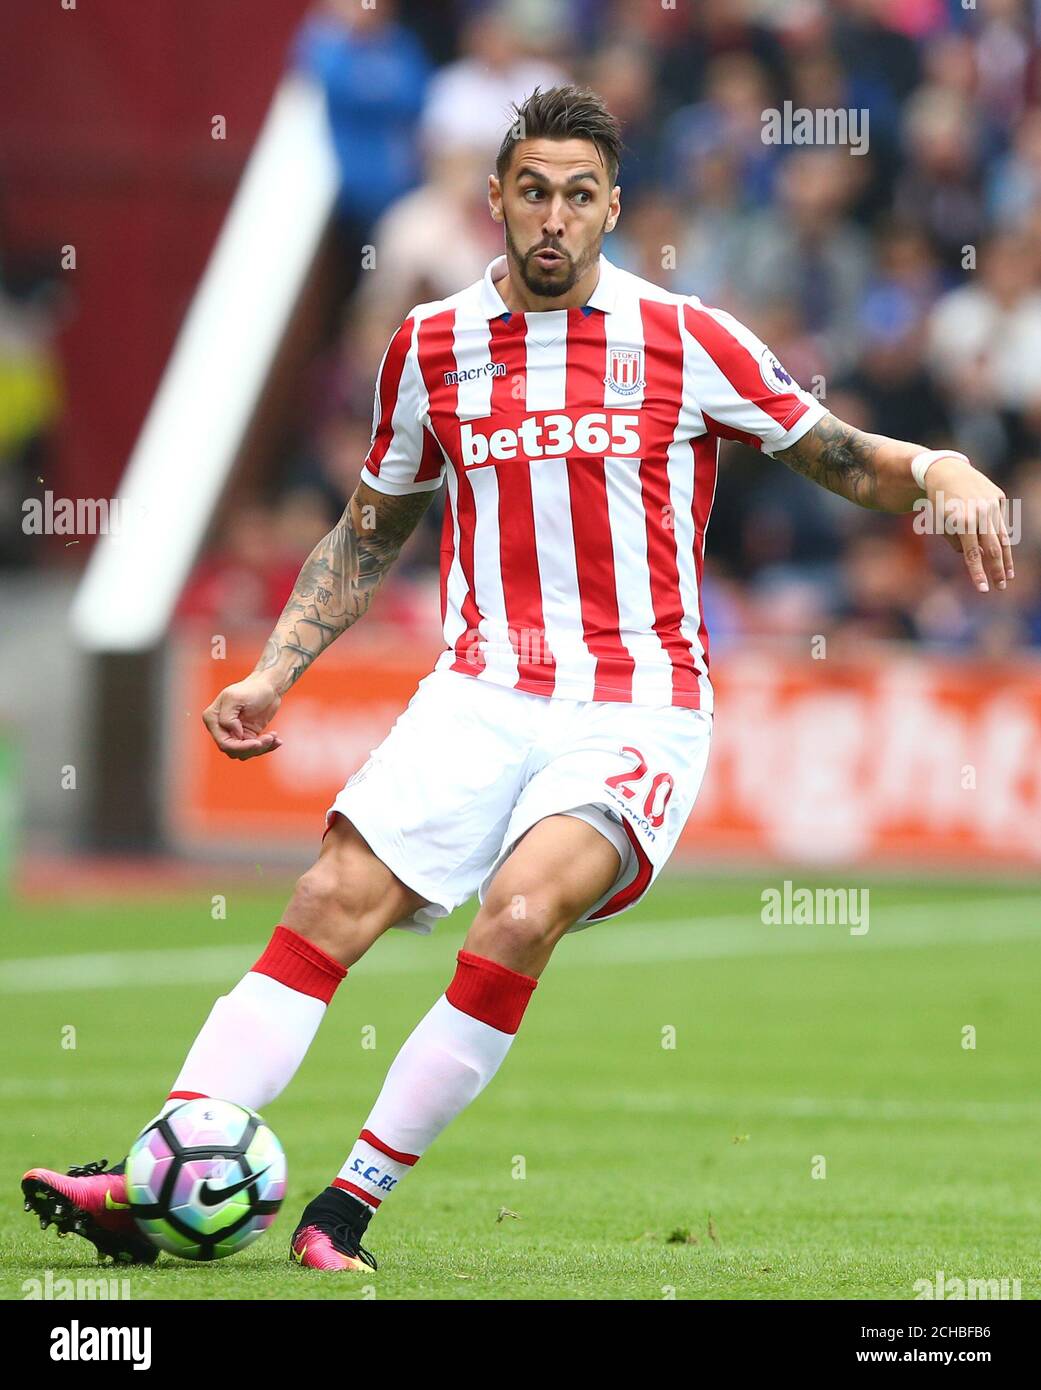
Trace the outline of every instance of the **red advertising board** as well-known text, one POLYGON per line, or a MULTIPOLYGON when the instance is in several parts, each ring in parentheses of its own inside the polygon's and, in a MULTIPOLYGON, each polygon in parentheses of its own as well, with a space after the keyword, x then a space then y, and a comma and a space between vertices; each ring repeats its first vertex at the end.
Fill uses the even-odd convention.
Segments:
MULTIPOLYGON (((717 696, 713 747, 704 787, 680 847, 700 860, 955 867, 962 871, 1041 868, 1041 662, 994 666, 878 648, 852 658, 815 660, 769 649, 744 647, 719 654, 713 673, 717 696)), ((438 653, 359 631, 329 649, 288 696, 274 723, 285 744, 277 753, 243 763, 228 760, 213 747, 198 717, 219 689, 251 669, 266 633, 230 641, 224 659, 213 659, 209 636, 182 637, 174 649, 168 746, 167 819, 172 840, 182 846, 291 851, 315 846, 323 828, 323 813, 345 780, 389 730, 438 653)))

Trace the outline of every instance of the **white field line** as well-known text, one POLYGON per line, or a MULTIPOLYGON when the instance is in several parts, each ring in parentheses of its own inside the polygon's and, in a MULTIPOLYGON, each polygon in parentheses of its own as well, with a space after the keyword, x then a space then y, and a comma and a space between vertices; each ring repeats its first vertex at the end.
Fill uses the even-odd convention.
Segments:
MULTIPOLYGON (((726 1126, 737 1128, 773 1120, 825 1120, 880 1123, 941 1122, 1024 1125, 1032 1121, 1041 1125, 1041 1101, 932 1100, 928 1099, 758 1096, 700 1096, 673 1088, 657 1092, 611 1089, 602 1091, 586 1088, 581 1093, 571 1090, 559 1106, 570 1111, 601 1115, 605 1112, 719 1120, 726 1126)), ((0 1077, 0 1101, 32 1100, 41 1103, 64 1103, 84 1095, 83 1079, 0 1077)), ((126 1080, 93 1077, 88 1090, 93 1101, 126 1096, 126 1080)), ((554 1102, 546 1093, 511 1089, 511 1104, 545 1109, 554 1102)), ((324 1104, 329 1097, 315 1091, 312 1097, 315 1107, 324 1104)))
POLYGON ((708 919, 674 918, 628 928, 613 926, 596 936, 594 927, 565 940, 554 955, 552 964, 638 964, 654 962, 810 953, 857 953, 948 944, 988 946, 1002 941, 1041 939, 1041 894, 1023 894, 996 900, 992 898, 967 899, 939 910, 935 904, 887 905, 870 914, 867 933, 851 937, 849 925, 764 925, 751 912, 708 919))
MULTIPOLYGON (((708 918, 675 918, 649 922, 625 919, 567 937, 554 954, 553 968, 584 967, 811 953, 860 952, 948 945, 992 946, 1004 941, 1041 939, 1041 897, 1035 893, 998 898, 982 897, 945 905, 941 911, 933 904, 889 904, 874 910, 868 933, 854 938, 843 925, 763 925, 751 912, 708 918)), ((96 989, 160 987, 222 983, 230 986, 256 960, 263 943, 30 957, 0 962, 0 994, 44 993, 96 989)), ((370 975, 427 972, 431 963, 411 934, 394 932, 353 969, 370 975)))

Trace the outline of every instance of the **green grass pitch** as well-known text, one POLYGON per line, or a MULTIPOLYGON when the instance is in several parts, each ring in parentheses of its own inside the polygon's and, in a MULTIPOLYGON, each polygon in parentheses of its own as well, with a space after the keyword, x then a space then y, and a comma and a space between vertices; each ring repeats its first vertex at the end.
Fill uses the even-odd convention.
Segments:
MULTIPOLYGON (((857 937, 839 925, 762 925, 759 893, 785 876, 724 879, 677 874, 664 878, 636 912, 564 940, 542 979, 510 1056, 487 1090, 436 1142, 371 1225, 367 1242, 381 1263, 373 1278, 307 1272, 288 1263, 287 1245, 302 1205, 337 1173, 400 1043, 447 983, 471 908, 460 912, 428 939, 393 931, 350 973, 294 1083, 265 1113, 289 1153, 289 1196, 272 1231, 239 1256, 207 1267, 163 1257, 153 1269, 125 1271, 133 1299, 293 1298, 550 1299, 910 1299, 919 1278, 1019 1278, 1024 1300, 1041 1292, 1039 1157, 1041 1150, 1041 1018, 1035 1001, 1041 954, 1041 896, 1034 885, 870 883, 870 931, 857 937)), ((5 1043, 2 1238, 3 1297, 24 1298, 27 1280, 100 1275, 89 1244, 43 1231, 21 1209, 18 1180, 25 1167, 118 1158, 159 1105, 213 999, 254 960, 285 904, 285 888, 228 892, 226 920, 212 920, 211 897, 221 885, 201 882, 197 896, 70 905, 8 904, 0 970, 5 1043)))

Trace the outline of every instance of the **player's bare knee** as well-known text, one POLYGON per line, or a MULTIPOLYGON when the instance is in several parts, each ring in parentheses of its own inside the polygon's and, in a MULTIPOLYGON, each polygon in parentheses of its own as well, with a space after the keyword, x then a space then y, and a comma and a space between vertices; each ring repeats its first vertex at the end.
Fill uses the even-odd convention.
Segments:
POLYGON ((297 880, 287 911, 300 921, 301 925, 295 928, 305 935, 310 935, 306 928, 312 923, 319 923, 331 913, 340 911, 340 886, 329 866, 319 860, 297 880))
POLYGON ((549 935, 564 930, 582 914, 585 904, 573 894, 567 881, 554 878, 546 882, 533 883, 530 873, 515 871, 509 859, 489 885, 482 909, 503 923, 528 923, 536 934, 549 935))
POLYGON ((358 959, 387 925, 378 901, 372 901, 358 875, 351 872, 349 866, 338 864, 333 857, 323 856, 299 878, 283 918, 285 924, 310 940, 342 963, 349 964, 358 959))
POLYGON ((479 939, 493 941, 507 948, 550 945, 564 932, 574 919, 570 914, 570 909, 564 902, 541 893, 537 895, 521 893, 497 893, 493 891, 489 895, 475 921, 472 933, 477 933, 479 939))

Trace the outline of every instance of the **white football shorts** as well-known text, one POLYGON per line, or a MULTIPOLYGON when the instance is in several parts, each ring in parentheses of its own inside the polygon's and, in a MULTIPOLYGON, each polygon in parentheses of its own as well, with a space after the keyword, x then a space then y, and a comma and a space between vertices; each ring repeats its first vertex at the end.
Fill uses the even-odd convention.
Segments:
POLYGON ((618 848, 622 866, 612 887, 570 931, 616 915, 638 902, 666 862, 691 811, 706 771, 712 726, 710 713, 670 705, 652 706, 540 696, 443 669, 427 675, 383 742, 345 785, 326 814, 327 829, 338 812, 350 820, 378 858, 429 904, 396 925, 422 934, 477 892, 482 902, 493 875, 525 833, 541 819, 558 813, 576 816, 594 826, 618 848))

